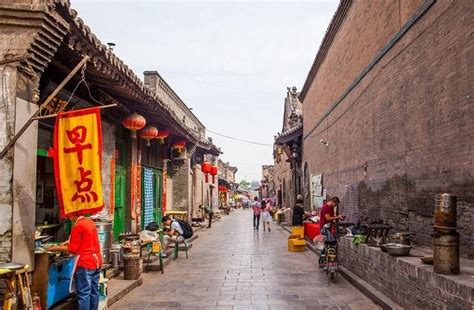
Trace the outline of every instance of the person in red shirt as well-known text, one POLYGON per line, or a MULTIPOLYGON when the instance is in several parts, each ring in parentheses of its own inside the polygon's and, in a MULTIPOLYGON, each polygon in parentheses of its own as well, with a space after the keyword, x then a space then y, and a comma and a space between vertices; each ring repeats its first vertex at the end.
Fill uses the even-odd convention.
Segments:
POLYGON ((97 231, 95 224, 91 219, 81 216, 74 215, 69 217, 75 224, 72 229, 69 240, 60 245, 49 248, 50 251, 59 251, 68 252, 77 256, 77 261, 75 273, 76 291, 77 302, 79 310, 94 310, 98 309, 99 299, 99 285, 100 269, 102 265, 102 258, 97 231))
POLYGON ((335 196, 322 206, 320 213, 320 218, 319 222, 320 224, 320 229, 322 229, 325 224, 329 222, 333 222, 340 219, 344 219, 345 217, 346 216, 339 215, 335 215, 334 212, 334 208, 337 207, 340 202, 339 198, 335 196))

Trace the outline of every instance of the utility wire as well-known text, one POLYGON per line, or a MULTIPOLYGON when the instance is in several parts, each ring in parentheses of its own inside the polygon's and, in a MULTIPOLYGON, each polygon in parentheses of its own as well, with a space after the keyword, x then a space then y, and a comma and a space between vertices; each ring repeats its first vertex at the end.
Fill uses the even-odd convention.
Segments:
POLYGON ((256 145, 263 146, 273 147, 273 144, 268 144, 257 142, 247 140, 239 138, 237 138, 229 136, 212 131, 208 129, 205 129, 209 132, 216 135, 229 139, 238 141, 243 142, 250 144, 256 145))

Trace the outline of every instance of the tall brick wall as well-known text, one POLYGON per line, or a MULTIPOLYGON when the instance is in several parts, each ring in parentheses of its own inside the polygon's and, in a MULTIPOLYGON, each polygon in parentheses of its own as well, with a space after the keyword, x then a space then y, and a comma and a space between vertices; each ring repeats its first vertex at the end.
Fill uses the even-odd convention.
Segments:
POLYGON ((353 4, 336 37, 321 68, 312 84, 303 102, 304 116, 304 162, 308 162, 311 174, 324 173, 324 185, 329 195, 342 196, 342 210, 356 215, 385 220, 399 230, 408 230, 414 234, 414 241, 423 244, 431 244, 431 225, 435 193, 448 192, 458 195, 459 225, 464 228, 461 232, 461 253, 467 257, 474 257, 474 228, 470 225, 474 210, 474 109, 472 89, 474 72, 472 30, 472 22, 468 17, 469 1, 437 1, 380 60, 311 135, 307 135, 327 107, 351 84, 363 63, 367 64, 381 47, 398 29, 399 20, 391 15, 400 12, 399 7, 392 7, 386 2, 357 1, 353 4), (327 147, 318 142, 326 138, 329 143, 327 147), (365 58, 358 66, 354 58, 365 58), (379 18, 386 20, 381 26, 379 18))
POLYGON ((395 34, 424 0, 418 0, 406 1, 400 0, 398 1, 353 1, 350 8, 332 42, 328 55, 320 67, 303 102, 304 128, 308 129, 324 114, 331 103, 342 95, 344 91, 369 63, 377 52, 383 48, 391 36, 395 34), (318 102, 318 104, 307 104, 307 102, 318 102))

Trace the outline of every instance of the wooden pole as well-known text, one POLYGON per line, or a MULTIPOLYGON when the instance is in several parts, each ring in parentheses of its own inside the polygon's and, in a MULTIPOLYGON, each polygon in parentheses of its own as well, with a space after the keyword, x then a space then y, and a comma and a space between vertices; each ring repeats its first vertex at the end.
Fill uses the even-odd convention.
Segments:
POLYGON ((45 101, 41 104, 39 108, 30 118, 20 130, 4 148, 0 154, 0 159, 2 159, 8 151, 14 144, 23 134, 32 123, 39 115, 43 108, 45 106, 56 96, 69 81, 86 63, 89 59, 88 55, 84 57, 68 75, 61 83, 45 101))
MULTIPOLYGON (((50 114, 52 115, 39 116, 34 118, 33 120, 39 120, 44 119, 53 118, 57 117, 58 114, 50 114)), ((119 106, 117 105, 119 104, 108 104, 110 105, 99 106, 96 108, 103 109, 119 106)))

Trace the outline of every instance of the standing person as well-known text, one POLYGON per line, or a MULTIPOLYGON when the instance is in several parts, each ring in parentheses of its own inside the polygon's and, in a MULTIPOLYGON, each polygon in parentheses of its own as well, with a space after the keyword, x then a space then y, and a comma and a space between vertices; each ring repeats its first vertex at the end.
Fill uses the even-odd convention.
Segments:
POLYGON ((335 215, 334 213, 334 209, 339 205, 340 201, 338 197, 334 196, 327 202, 322 206, 320 213, 320 219, 319 221, 320 225, 320 229, 322 229, 325 224, 329 222, 333 222, 340 219, 344 219, 346 217, 342 215, 335 215))
POLYGON ((259 225, 261 213, 261 207, 259 202, 258 201, 258 197, 254 197, 254 202, 252 202, 253 216, 253 220, 254 230, 258 231, 259 229, 259 225))
POLYGON ((272 219, 270 212, 271 212, 270 208, 270 204, 262 200, 261 206, 262 212, 263 230, 265 231, 267 226, 269 232, 271 231, 270 226, 270 222, 272 219))
POLYGON ((163 216, 162 221, 163 225, 169 228, 164 232, 163 239, 163 248, 162 257, 166 257, 167 256, 166 251, 168 247, 169 243, 179 243, 184 241, 184 237, 183 236, 184 232, 183 229, 179 223, 168 216, 163 216))
POLYGON ((293 208, 292 226, 303 226, 303 220, 305 212, 303 208, 303 200, 301 195, 299 193, 297 196, 297 200, 295 205, 293 208))
POLYGON ((49 247, 49 251, 57 251, 68 252, 77 256, 77 261, 75 273, 75 277, 77 304, 79 310, 97 310, 99 302, 99 285, 100 269, 102 265, 102 258, 97 231, 95 224, 92 220, 83 216, 72 215, 68 218, 75 223, 71 231, 69 240, 58 246, 49 247))
POLYGON ((209 206, 206 208, 208 215, 208 227, 206 228, 211 228, 212 220, 214 211, 213 210, 211 206, 209 206))

